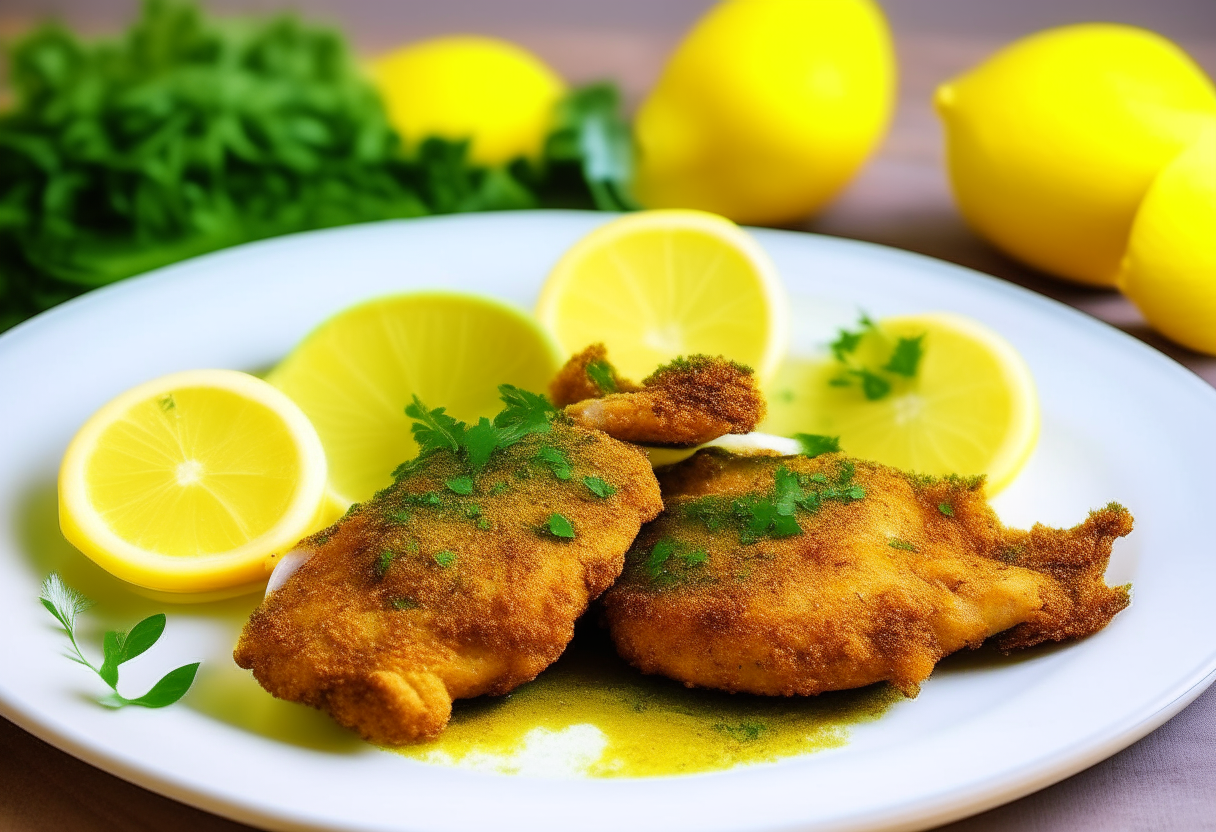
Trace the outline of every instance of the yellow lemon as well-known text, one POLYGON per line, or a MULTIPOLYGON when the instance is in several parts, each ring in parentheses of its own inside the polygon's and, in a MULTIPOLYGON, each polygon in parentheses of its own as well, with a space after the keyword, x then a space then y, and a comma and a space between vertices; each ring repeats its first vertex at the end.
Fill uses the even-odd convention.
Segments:
POLYGON ((946 128, 948 165, 954 193, 964 218, 980 234, 1009 255, 1050 274, 1093 285, 1113 286, 1137 207, 1160 168, 1194 141, 1205 120, 1216 113, 1216 88, 1188 56, 1168 40, 1142 29, 1112 24, 1087 24, 1059 28, 1033 35, 1006 47, 981 65, 938 89, 935 102, 946 128))
POLYGON ((536 56, 511 42, 480 36, 446 36, 409 45, 376 60, 371 72, 384 100, 391 123, 409 146, 433 136, 454 140, 471 139, 470 158, 479 164, 499 165, 517 157, 538 157, 552 122, 554 107, 566 89, 562 79, 536 56))
POLYGON ((727 0, 703 17, 674 52, 658 83, 636 114, 635 131, 639 154, 635 191, 643 204, 651 208, 694 208, 715 212, 745 224, 779 224, 804 218, 832 198, 851 178, 885 134, 893 108, 895 62, 889 29, 879 7, 869 0, 727 0))
POLYGON ((533 391, 545 391, 561 360, 552 339, 526 314, 498 301, 451 292, 429 291, 377 299, 348 309, 325 321, 268 374, 266 379, 294 400, 314 423, 328 456, 332 503, 342 508, 368 498, 392 482, 391 471, 418 453, 404 409, 416 395, 430 407, 444 407, 455 418, 473 423, 481 416, 493 417, 501 408, 498 385, 510 384, 533 391))
POLYGON ((1216 355, 1216 118, 1199 140, 1162 170, 1149 190, 1133 222, 1128 251, 1118 281, 1119 288, 1136 304, 1150 324, 1167 337, 1193 350, 1216 355))
POLYGON ((607 345, 609 358, 624 375, 638 382, 660 365, 680 355, 700 353, 725 356, 753 367, 762 382, 773 375, 788 345, 788 311, 784 291, 772 262, 750 235, 725 218, 698 211, 667 210, 632 213, 598 227, 568 250, 551 272, 541 292, 536 314, 568 355, 600 341, 607 345))
POLYGON ((845 363, 838 361, 789 361, 769 389, 769 416, 760 430, 778 434, 810 433, 839 437, 841 448, 849 454, 928 475, 985 474, 990 496, 1007 486, 1026 463, 1037 441, 1040 423, 1036 389, 1030 370, 1015 349, 996 333, 965 317, 947 312, 885 319, 865 330, 845 363), (883 369, 892 365, 899 339, 918 339, 920 357, 910 377, 883 369), (866 389, 864 371, 877 375, 890 389, 866 389))
POLYGON ((62 532, 73 545, 116 577, 144 588, 194 601, 188 594, 234 595, 260 587, 265 581, 264 560, 291 546, 313 529, 325 492, 327 465, 320 439, 303 412, 282 393, 254 376, 229 370, 199 370, 174 374, 142 384, 110 401, 87 421, 66 450, 59 474, 59 509, 62 532))

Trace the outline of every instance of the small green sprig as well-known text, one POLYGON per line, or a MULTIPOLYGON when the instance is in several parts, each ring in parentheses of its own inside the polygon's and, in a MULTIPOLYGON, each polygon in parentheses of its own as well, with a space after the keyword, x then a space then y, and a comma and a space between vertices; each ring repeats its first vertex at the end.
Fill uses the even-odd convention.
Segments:
POLYGON ((830 348, 836 360, 843 367, 843 373, 832 378, 829 382, 832 386, 848 387, 858 382, 865 397, 871 401, 883 399, 892 392, 894 377, 911 379, 915 377, 924 353, 924 334, 914 337, 898 337, 887 362, 878 368, 863 366, 856 360, 855 355, 864 339, 868 337, 886 338, 880 326, 863 313, 859 319, 858 330, 839 330, 837 339, 831 343, 830 348))
POLYGON ((57 572, 51 572, 42 583, 40 598, 41 603, 58 621, 68 637, 74 654, 68 657, 93 671, 110 687, 111 692, 100 700, 101 704, 114 708, 130 705, 157 708, 168 706, 182 698, 192 685, 200 663, 196 662, 176 668, 164 676, 144 695, 131 699, 124 697, 118 692, 119 666, 143 654, 157 642, 165 629, 166 616, 162 613, 145 618, 128 631, 107 631, 103 638, 103 660, 101 666, 95 666, 85 658, 78 644, 75 634, 76 618, 92 606, 92 602, 76 590, 66 585, 57 572))

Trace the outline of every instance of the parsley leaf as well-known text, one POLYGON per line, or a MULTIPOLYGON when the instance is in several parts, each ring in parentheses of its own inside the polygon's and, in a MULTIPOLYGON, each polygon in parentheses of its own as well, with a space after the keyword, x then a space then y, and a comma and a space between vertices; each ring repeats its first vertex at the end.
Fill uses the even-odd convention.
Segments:
POLYGON ((550 421, 557 411, 545 396, 527 391, 508 384, 499 385, 500 396, 506 406, 495 418, 492 424, 499 429, 498 447, 508 447, 529 434, 544 433, 550 430, 550 421))
POLYGON ((898 339, 895 349, 889 361, 882 369, 909 378, 915 377, 923 352, 922 343, 926 335, 922 335, 912 338, 902 337, 898 339))
POLYGON ((407 596, 403 596, 390 600, 389 604, 392 609, 400 611, 416 609, 421 605, 413 598, 407 596))
POLYGON ((474 483, 472 477, 468 476, 460 476, 446 481, 445 484, 448 489, 457 494, 465 496, 471 495, 474 489, 474 483))
POLYGON ((137 623, 129 632, 109 631, 104 634, 102 646, 103 660, 101 666, 95 667, 83 656, 76 639, 74 630, 77 616, 91 607, 92 603, 80 593, 64 584, 58 573, 52 572, 44 579, 39 601, 57 620, 68 637, 75 655, 68 656, 74 661, 94 671, 111 689, 111 693, 101 700, 101 704, 111 707, 138 705, 151 708, 163 707, 178 701, 187 691, 193 682, 199 663, 190 664, 171 671, 159 680, 148 693, 134 699, 126 699, 117 690, 120 665, 146 652, 159 640, 166 626, 166 616, 162 613, 154 614, 137 623))
POLYGON ((943 502, 938 504, 938 509, 941 514, 948 517, 954 517, 954 511, 951 505, 948 503, 943 502))
POLYGON ((487 418, 482 417, 477 424, 467 429, 464 434, 463 441, 467 460, 474 474, 479 473, 494 452, 500 445, 500 437, 498 429, 487 418))
POLYGON ((556 537, 563 539, 575 539, 576 533, 570 520, 560 514, 555 512, 549 516, 546 526, 549 533, 556 537))
POLYGON ((443 568, 448 568, 454 563, 457 557, 455 553, 449 550, 443 550, 436 553, 432 556, 436 564, 443 568))
POLYGON ((916 546, 910 542, 895 538, 894 538, 889 541, 889 547, 916 553, 918 550, 916 546))
POLYGON ((617 489, 601 478, 592 476, 587 476, 582 479, 584 484, 593 494, 601 498, 606 498, 610 497, 616 493, 617 489))
POLYGON ((397 554, 391 550, 382 550, 373 564, 373 575, 377 581, 382 581, 387 574, 391 565, 397 554))
POLYGON ((619 391, 614 377, 612 365, 602 359, 588 364, 585 369, 587 376, 595 383, 601 394, 611 394, 619 391))
POLYGON ((891 391, 891 383, 878 374, 864 368, 859 370, 851 370, 850 373, 860 378, 863 392, 866 398, 871 401, 879 400, 887 396, 891 391))
POLYGON ((573 476, 568 460, 560 449, 550 446, 544 446, 537 452, 537 458, 548 464, 555 477, 561 480, 569 480, 573 476))
POLYGON ((446 414, 446 408, 440 407, 429 411, 415 393, 411 404, 405 408, 405 413, 415 421, 411 426, 411 432, 420 449, 420 456, 442 450, 459 451, 461 447, 466 428, 465 424, 446 414))
POLYGON ((837 452, 841 450, 838 437, 814 434, 796 433, 793 438, 799 442, 802 448, 802 455, 812 458, 828 453, 837 452))

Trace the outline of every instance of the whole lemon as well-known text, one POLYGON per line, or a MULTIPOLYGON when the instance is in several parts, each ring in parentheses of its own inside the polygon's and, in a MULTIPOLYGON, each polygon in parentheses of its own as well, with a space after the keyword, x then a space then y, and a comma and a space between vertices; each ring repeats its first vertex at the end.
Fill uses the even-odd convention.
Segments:
POLYGON ((1198 140, 1163 169, 1150 187, 1132 225, 1128 250, 1117 282, 1120 289, 1136 304, 1150 324, 1167 337, 1196 351, 1216 355, 1216 119, 1212 120, 1198 140))
POLYGON ((892 114, 895 64, 889 28, 878 6, 869 0, 726 0, 699 21, 670 58, 659 81, 636 114, 635 131, 639 154, 635 190, 642 204, 652 208, 695 208, 721 214, 739 223, 776 224, 797 220, 817 210, 845 185, 884 135, 892 114))
POLYGON ((498 165, 520 156, 535 157, 540 154, 552 121, 554 108, 566 88, 561 78, 535 55, 511 42, 480 36, 446 36, 411 44, 377 59, 370 69, 385 103, 390 121, 409 146, 433 136, 454 140, 471 139, 470 159, 484 165, 498 165))
POLYGON ((1180 48, 1152 32, 1118 24, 1083 24, 1049 30, 1013 43, 973 70, 938 88, 935 102, 946 128, 948 167, 956 199, 964 217, 977 232, 1011 256, 1048 273, 1088 284, 1113 287, 1137 205, 1162 166, 1194 141, 1206 117, 1216 113, 1216 87, 1180 48))

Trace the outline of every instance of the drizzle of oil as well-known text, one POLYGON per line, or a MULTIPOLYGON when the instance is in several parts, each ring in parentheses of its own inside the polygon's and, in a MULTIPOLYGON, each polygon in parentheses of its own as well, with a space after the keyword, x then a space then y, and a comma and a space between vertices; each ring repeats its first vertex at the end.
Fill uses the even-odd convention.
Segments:
POLYGON ((901 695, 886 685, 809 697, 766 697, 687 688, 677 682, 640 673, 618 658, 603 635, 581 632, 559 660, 536 679, 504 697, 485 697, 457 702, 448 728, 436 741, 397 749, 399 753, 427 762, 508 773, 595 777, 639 777, 691 774, 766 762, 846 745, 850 726, 878 719, 901 695))

